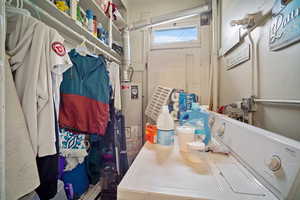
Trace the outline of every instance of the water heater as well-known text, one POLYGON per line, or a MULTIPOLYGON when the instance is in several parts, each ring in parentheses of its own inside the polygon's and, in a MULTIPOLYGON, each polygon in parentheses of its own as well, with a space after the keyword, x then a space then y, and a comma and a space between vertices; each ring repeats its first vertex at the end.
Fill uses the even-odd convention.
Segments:
POLYGON ((143 123, 142 100, 142 85, 138 83, 134 83, 121 83, 122 103, 122 111, 125 118, 126 138, 127 153, 128 159, 129 164, 131 164, 141 148, 143 143, 143 123))

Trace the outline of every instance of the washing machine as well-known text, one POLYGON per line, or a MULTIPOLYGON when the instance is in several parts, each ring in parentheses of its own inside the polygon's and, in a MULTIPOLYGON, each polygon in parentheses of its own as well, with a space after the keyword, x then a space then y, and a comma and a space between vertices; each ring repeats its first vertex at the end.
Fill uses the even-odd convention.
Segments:
POLYGON ((177 144, 170 148, 161 148, 160 146, 147 143, 145 144, 130 168, 118 187, 118 200, 300 200, 300 143, 294 140, 279 135, 229 118, 212 112, 211 117, 213 138, 224 148, 228 149, 229 155, 225 155, 218 153, 207 152, 207 161, 199 163, 193 163, 189 162, 184 153, 180 152, 177 144))

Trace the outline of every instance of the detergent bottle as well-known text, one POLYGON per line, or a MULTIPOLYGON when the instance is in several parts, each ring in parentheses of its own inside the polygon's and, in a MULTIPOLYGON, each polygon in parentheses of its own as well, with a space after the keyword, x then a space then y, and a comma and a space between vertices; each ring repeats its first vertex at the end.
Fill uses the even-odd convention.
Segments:
POLYGON ((157 143, 161 145, 168 146, 170 146, 174 144, 174 122, 172 117, 169 113, 168 106, 163 106, 162 111, 159 116, 157 120, 157 127, 158 131, 157 132, 157 143))
POLYGON ((187 111, 187 112, 180 113, 180 124, 191 127, 195 128, 195 140, 202 140, 206 146, 210 141, 211 139, 211 131, 209 125, 209 113, 206 111, 201 109, 199 105, 197 103, 193 103, 192 105, 192 109, 187 111))

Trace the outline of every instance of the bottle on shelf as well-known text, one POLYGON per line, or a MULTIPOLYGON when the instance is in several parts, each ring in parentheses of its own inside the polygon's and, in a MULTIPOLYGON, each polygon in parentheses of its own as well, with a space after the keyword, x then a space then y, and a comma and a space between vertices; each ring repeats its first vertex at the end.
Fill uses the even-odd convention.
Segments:
POLYGON ((86 18, 85 15, 85 13, 82 8, 79 7, 81 6, 77 6, 77 18, 76 23, 77 23, 82 26, 84 26, 86 18))
POLYGON ((88 31, 91 31, 89 32, 94 33, 94 22, 93 15, 94 17, 93 12, 93 11, 89 9, 86 11, 86 15, 88 26, 88 31))
POLYGON ((75 20, 77 20, 77 12, 79 0, 70 0, 70 16, 75 20))
POLYGON ((101 40, 101 31, 102 25, 103 24, 99 23, 97 25, 97 38, 101 40))
POLYGON ((97 18, 94 14, 93 19, 93 34, 96 38, 97 36, 97 18))

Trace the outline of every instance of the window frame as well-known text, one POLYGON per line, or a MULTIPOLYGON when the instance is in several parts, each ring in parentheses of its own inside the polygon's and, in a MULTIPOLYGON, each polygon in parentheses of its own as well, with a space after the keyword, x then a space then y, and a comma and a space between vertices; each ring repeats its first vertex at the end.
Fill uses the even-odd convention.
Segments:
POLYGON ((165 49, 180 48, 184 48, 201 47, 201 40, 200 27, 200 23, 196 23, 194 22, 192 23, 187 23, 181 24, 183 23, 177 24, 179 25, 175 24, 161 27, 156 27, 151 29, 150 36, 151 42, 150 40, 151 50, 160 49, 165 49), (196 27, 197 33, 197 40, 182 42, 163 43, 159 43, 159 44, 154 43, 154 32, 157 31, 165 30, 178 29, 185 28, 189 28, 192 27, 196 27))

